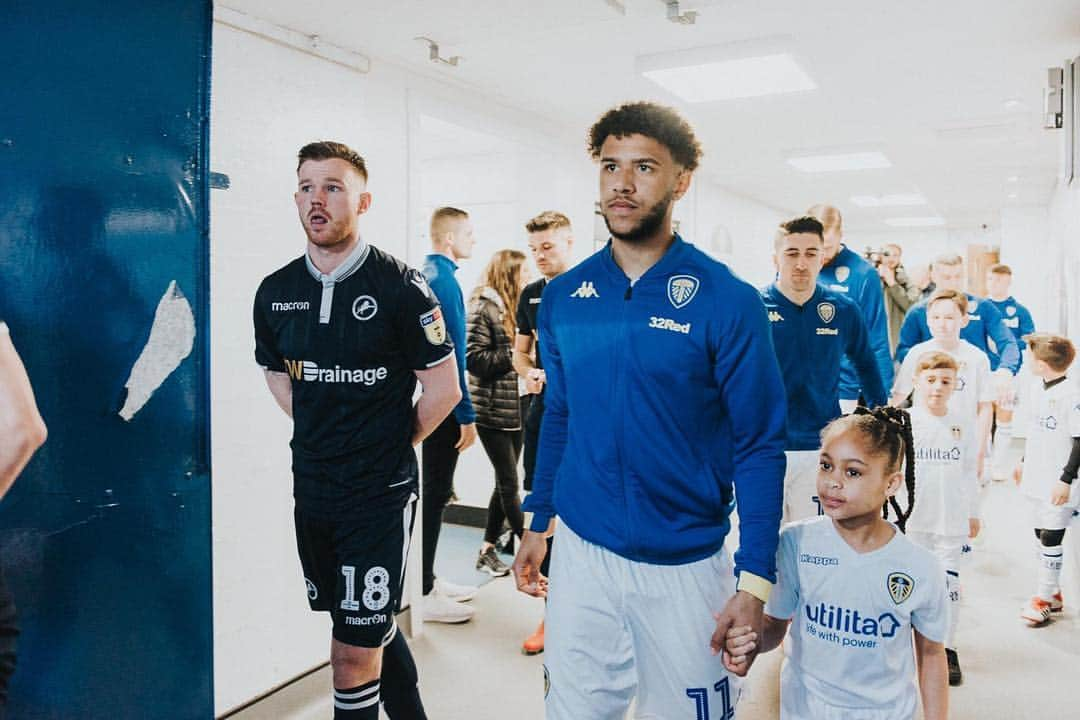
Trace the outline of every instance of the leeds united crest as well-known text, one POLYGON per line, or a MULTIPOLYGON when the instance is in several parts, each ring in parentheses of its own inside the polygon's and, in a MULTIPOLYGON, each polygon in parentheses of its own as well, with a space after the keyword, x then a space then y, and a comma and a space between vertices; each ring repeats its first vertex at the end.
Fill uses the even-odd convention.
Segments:
POLYGON ((828 325, 835 316, 836 309, 835 305, 829 302, 823 302, 818 304, 817 309, 818 314, 822 321, 828 325))
POLYGON ((909 574, 901 572, 893 572, 888 575, 887 582, 887 586, 890 596, 897 605, 901 604, 909 598, 914 588, 914 581, 909 574))
POLYGON ((698 291, 700 284, 698 279, 692 276, 686 275, 676 275, 669 278, 668 285, 668 298, 676 309, 680 309, 690 303, 698 291))

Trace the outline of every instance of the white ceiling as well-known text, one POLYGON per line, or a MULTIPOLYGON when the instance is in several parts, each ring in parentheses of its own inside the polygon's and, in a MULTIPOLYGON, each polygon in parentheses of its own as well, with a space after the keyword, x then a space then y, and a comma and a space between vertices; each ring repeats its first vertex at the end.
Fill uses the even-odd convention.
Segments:
POLYGON ((996 223, 1000 209, 1012 205, 1042 205, 1048 201, 1057 171, 1058 133, 1042 129, 1042 93, 1048 68, 1080 53, 1080 1, 1042 0, 1032 4, 1008 0, 685 0, 680 7, 700 11, 694 26, 668 23, 663 0, 623 0, 625 16, 604 0, 321 0, 313 4, 288 0, 226 0, 229 7, 369 55, 375 69, 381 60, 467 88, 581 134, 608 107, 629 99, 652 98, 680 107, 698 129, 707 153, 701 172, 733 191, 791 213, 823 200, 843 207, 849 227, 865 232, 886 231, 885 217, 941 214, 953 228, 996 223), (786 95, 686 105, 635 72, 635 58, 690 48, 779 37, 817 84, 817 90, 786 95), (822 150, 882 150, 893 162, 892 169, 811 175, 794 170, 783 161, 790 154, 822 150), (929 208, 858 209, 849 203, 850 196, 921 192, 930 202, 929 208), (442 56, 461 55, 463 60, 456 69, 429 62, 427 46, 413 38, 423 35, 439 41, 442 56))

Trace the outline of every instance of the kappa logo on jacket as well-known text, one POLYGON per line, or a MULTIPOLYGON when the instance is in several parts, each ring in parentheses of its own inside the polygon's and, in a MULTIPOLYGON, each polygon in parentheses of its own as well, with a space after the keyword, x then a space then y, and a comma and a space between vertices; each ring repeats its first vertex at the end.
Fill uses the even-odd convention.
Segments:
POLYGON ((581 285, 571 294, 571 297, 580 298, 598 298, 600 297, 594 286, 593 282, 589 281, 583 281, 581 285))

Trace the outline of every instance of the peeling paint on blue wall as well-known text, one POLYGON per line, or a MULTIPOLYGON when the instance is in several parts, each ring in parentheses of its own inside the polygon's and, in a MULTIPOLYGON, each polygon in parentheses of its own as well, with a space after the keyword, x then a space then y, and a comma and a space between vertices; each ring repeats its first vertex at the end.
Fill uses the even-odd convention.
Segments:
POLYGON ((213 718, 209 443, 208 258, 208 121, 211 5, 209 1, 170 0, 88 3, 77 0, 16 0, 5 3, 0 35, 6 80, 0 83, 0 310, 24 359, 50 432, 48 441, 0 505, 0 559, 20 612, 19 662, 10 692, 9 716, 21 720, 161 718, 161 720, 213 718))

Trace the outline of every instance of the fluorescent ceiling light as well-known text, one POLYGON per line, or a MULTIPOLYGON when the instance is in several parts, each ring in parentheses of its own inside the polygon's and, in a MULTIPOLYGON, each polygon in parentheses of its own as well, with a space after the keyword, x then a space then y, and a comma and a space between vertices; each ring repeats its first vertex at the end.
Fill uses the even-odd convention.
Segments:
POLYGON ((902 217, 885 219, 885 223, 893 227, 926 227, 941 226, 945 224, 945 220, 941 217, 932 216, 928 217, 902 217))
POLYGON ((851 201, 855 206, 875 208, 884 207, 920 206, 927 205, 927 200, 920 194, 915 193, 911 194, 894 194, 877 196, 871 195, 860 195, 851 197, 851 201))
POLYGON ((792 157, 787 159, 788 164, 803 172, 828 172, 888 168, 893 165, 883 153, 875 151, 839 154, 792 157))
POLYGON ((762 96, 810 90, 816 89, 816 85, 789 54, 781 53, 754 57, 747 57, 642 71, 642 75, 687 102, 703 102, 762 96))

